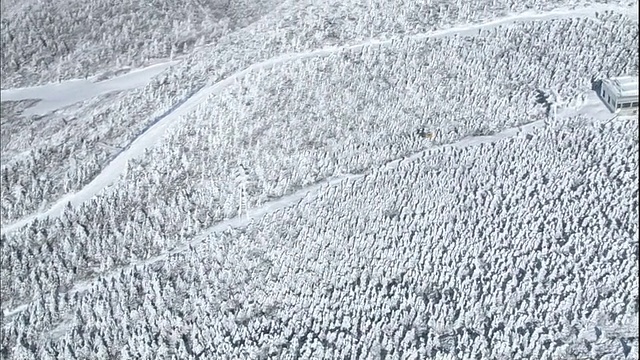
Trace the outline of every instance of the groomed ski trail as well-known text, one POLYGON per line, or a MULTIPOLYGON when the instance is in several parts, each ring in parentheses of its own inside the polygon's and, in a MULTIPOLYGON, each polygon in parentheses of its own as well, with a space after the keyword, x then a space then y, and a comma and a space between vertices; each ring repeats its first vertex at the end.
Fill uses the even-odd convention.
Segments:
MULTIPOLYGON (((145 150, 160 140, 168 128, 182 116, 195 108, 209 97, 219 93, 228 86, 252 71, 270 68, 290 61, 316 57, 326 57, 336 52, 358 50, 368 46, 385 46, 401 39, 394 39, 380 40, 372 39, 357 44, 323 48, 306 52, 286 54, 261 62, 252 65, 211 86, 202 88, 190 97, 174 106, 170 111, 157 119, 110 162, 92 181, 79 191, 65 195, 46 211, 34 214, 10 224, 3 225, 0 234, 5 234, 30 223, 35 219, 41 219, 60 216, 69 203, 74 208, 88 200, 113 183, 124 172, 127 161, 143 154, 145 150)), ((555 9, 544 13, 527 12, 513 15, 483 23, 463 25, 409 36, 404 38, 414 40, 455 35, 471 35, 482 29, 488 29, 500 26, 521 22, 549 20, 577 17, 590 17, 595 16, 596 12, 611 11, 620 13, 629 14, 632 8, 618 5, 600 4, 593 4, 587 7, 570 9, 566 8, 555 9)))
POLYGON ((154 77, 180 61, 166 61, 153 64, 142 68, 134 69, 122 75, 100 81, 94 81, 94 79, 76 79, 30 87, 8 89, 0 91, 0 101, 18 101, 30 99, 39 100, 36 104, 24 110, 22 114, 26 116, 37 115, 45 115, 50 112, 106 94, 128 90, 144 86, 154 77))

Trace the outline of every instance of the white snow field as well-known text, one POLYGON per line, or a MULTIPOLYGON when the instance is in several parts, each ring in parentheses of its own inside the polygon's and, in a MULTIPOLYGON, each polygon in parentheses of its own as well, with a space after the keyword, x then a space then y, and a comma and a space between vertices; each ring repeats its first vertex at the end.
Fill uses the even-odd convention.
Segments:
POLYGON ((150 79, 156 76, 170 66, 176 62, 166 62, 157 64, 144 68, 133 70, 127 73, 107 80, 95 82, 90 80, 71 80, 32 87, 2 90, 0 96, 0 101, 12 101, 29 100, 33 99, 40 100, 32 107, 26 109, 23 114, 26 116, 37 115, 44 115, 52 111, 98 96, 120 91, 132 89, 146 85, 150 79))
POLYGON ((176 62, 167 62, 165 63, 155 64, 146 68, 133 70, 123 75, 117 76, 111 79, 96 82, 89 80, 71 80, 63 82, 24 88, 1 90, 0 97, 1 101, 39 100, 35 106, 26 109, 23 114, 26 116, 35 115, 44 115, 52 111, 98 96, 108 94, 114 92, 132 89, 148 84, 149 80, 163 71, 176 62))
MULTIPOLYGON (((203 29, 225 29, 210 45, 184 45, 182 60, 145 68, 102 82, 71 80, 52 85, 3 90, 1 101, 42 100, 24 111, 3 111, 3 126, 11 126, 12 142, 24 131, 35 149, 2 169, 3 224, 0 245, 0 358, 18 359, 638 359, 638 117, 610 114, 591 86, 594 79, 621 74, 638 75, 637 4, 523 1, 428 2, 427 6, 373 1, 367 2, 261 1, 246 10, 247 23, 242 23, 243 9, 232 9, 234 25, 225 24, 215 15, 189 34, 171 34, 172 39, 192 38, 203 29), (75 119, 53 127, 55 142, 33 132, 39 121, 58 121, 73 103, 85 109, 75 119), (423 129, 437 134, 430 141, 419 135, 423 129), (29 123, 23 115, 45 115, 29 123), (271 9, 256 16, 254 9, 271 9)), ((147 11, 155 26, 171 33, 170 7, 155 0, 135 13, 133 24, 147 11)), ((130 30, 132 46, 145 54, 160 53, 173 46, 165 44, 137 28, 130 30)), ((54 63, 33 61, 31 69, 2 68, 18 84, 23 73, 45 82, 54 63)), ((7 49, 42 41, 50 49, 55 38, 12 34, 7 49)), ((54 30, 67 52, 77 43, 64 30, 54 30)), ((95 50, 74 71, 82 73, 98 64, 95 50)), ((128 62, 115 52, 105 54, 105 67, 128 62)), ((52 57, 66 66, 80 55, 61 52, 52 57)), ((3 57, 15 65, 22 53, 3 57)), ((54 13, 57 22, 78 22, 54 13)), ((202 14, 172 24, 190 24, 202 14)), ((3 30, 15 31, 17 25, 3 23, 3 30)), ((51 56, 38 49, 33 58, 51 56)), ((46 5, 24 5, 24 11, 46 5)))

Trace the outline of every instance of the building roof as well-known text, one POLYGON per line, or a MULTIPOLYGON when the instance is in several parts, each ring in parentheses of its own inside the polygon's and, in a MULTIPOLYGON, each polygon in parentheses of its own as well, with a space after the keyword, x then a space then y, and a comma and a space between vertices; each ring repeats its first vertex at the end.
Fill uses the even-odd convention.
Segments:
POLYGON ((609 79, 603 80, 603 84, 604 84, 613 92, 617 98, 638 97, 639 91, 638 78, 633 76, 625 76, 621 77, 617 77, 609 79))

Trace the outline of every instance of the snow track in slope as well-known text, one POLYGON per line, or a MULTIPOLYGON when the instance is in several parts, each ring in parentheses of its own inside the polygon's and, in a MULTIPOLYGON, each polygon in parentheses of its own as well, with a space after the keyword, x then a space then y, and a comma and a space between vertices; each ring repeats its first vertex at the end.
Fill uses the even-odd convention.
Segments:
MULTIPOLYGON (((71 295, 84 292, 99 281, 109 280, 124 271, 130 270, 137 266, 146 266, 166 260, 172 255, 180 253, 197 246, 207 240, 209 236, 222 232, 230 228, 243 228, 269 214, 285 208, 305 202, 311 202, 316 195, 329 187, 339 185, 344 181, 361 179, 379 172, 383 172, 395 169, 399 166, 448 148, 456 148, 460 149, 472 146, 492 143, 509 138, 524 137, 532 133, 537 129, 545 127, 548 119, 535 121, 515 127, 506 129, 496 134, 488 135, 469 136, 452 143, 429 147, 404 157, 386 163, 365 173, 343 175, 331 178, 306 187, 250 210, 246 213, 227 220, 222 221, 202 231, 187 243, 176 248, 148 259, 139 261, 122 267, 116 268, 92 278, 76 283, 67 293, 71 295)), ((602 103, 595 92, 589 91, 577 96, 584 97, 584 101, 576 102, 577 105, 568 107, 557 114, 558 119, 579 115, 595 115, 595 120, 602 122, 610 121, 612 117, 615 118, 602 103)), ((9 309, 4 309, 4 316, 11 317, 28 308, 32 304, 31 302, 9 309)))
MULTIPOLYGON (((266 215, 285 208, 312 201, 315 196, 330 187, 338 185, 345 181, 361 179, 376 172, 385 172, 397 168, 400 164, 409 162, 450 147, 463 148, 475 145, 491 143, 505 139, 528 134, 532 132, 537 128, 544 126, 544 120, 539 120, 524 125, 508 129, 493 135, 467 137, 453 143, 430 147, 412 154, 409 156, 394 160, 368 172, 356 174, 346 174, 328 179, 301 189, 291 194, 266 203, 243 214, 228 220, 222 221, 204 230, 187 243, 175 249, 151 258, 131 264, 121 268, 113 269, 104 274, 76 284, 67 292, 70 296, 87 291, 98 282, 109 281, 125 271, 129 271, 138 266, 148 266, 163 261, 168 260, 171 255, 181 253, 194 248, 204 242, 211 236, 232 228, 238 229, 247 227, 251 223, 258 221, 266 215)), ((63 321, 49 332, 49 336, 63 335, 65 330, 69 325, 68 321, 63 321)), ((28 308, 29 304, 25 304, 4 313, 6 317, 12 316, 28 308)))
POLYGON ((24 110, 23 115, 27 116, 36 115, 44 115, 50 112, 102 95, 132 89, 146 85, 154 77, 162 72, 168 67, 179 61, 167 61, 131 71, 127 73, 107 80, 95 82, 84 79, 78 79, 31 87, 2 90, 0 94, 0 101, 17 101, 31 99, 41 100, 34 105, 24 110))
MULTIPOLYGON (((329 56, 334 53, 342 51, 358 50, 368 46, 381 46, 388 45, 400 39, 394 39, 382 40, 372 39, 357 44, 319 49, 306 52, 287 54, 254 64, 213 85, 201 89, 176 105, 167 113, 158 118, 128 146, 113 159, 92 181, 79 191, 65 195, 46 211, 31 215, 11 224, 3 225, 0 233, 5 234, 28 224, 34 220, 60 216, 68 205, 75 207, 85 202, 113 183, 124 171, 126 163, 131 159, 141 156, 145 150, 159 141, 170 126, 209 97, 221 92, 225 88, 252 71, 270 68, 290 61, 308 58, 329 56)), ((590 17, 595 16, 596 12, 611 11, 628 14, 631 8, 617 5, 599 4, 593 4, 589 7, 569 9, 557 9, 543 13, 525 12, 490 21, 486 23, 461 25, 456 27, 408 36, 407 38, 416 40, 454 35, 471 35, 482 29, 487 29, 519 22, 549 20, 576 17, 590 17)))

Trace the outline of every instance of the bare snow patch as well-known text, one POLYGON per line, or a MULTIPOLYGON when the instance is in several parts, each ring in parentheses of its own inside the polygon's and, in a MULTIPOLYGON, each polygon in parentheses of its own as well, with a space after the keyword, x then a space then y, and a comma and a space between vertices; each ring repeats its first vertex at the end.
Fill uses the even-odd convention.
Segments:
POLYGON ((56 83, 32 87, 3 90, 0 93, 0 99, 2 102, 7 101, 17 101, 31 99, 41 99, 35 105, 27 109, 22 113, 26 116, 37 115, 44 115, 52 111, 60 109, 97 96, 119 91, 127 90, 143 86, 148 83, 151 79, 162 72, 168 67, 178 62, 176 61, 157 64, 144 68, 134 70, 123 75, 112 78, 108 80, 96 82, 89 80, 83 80, 77 79, 56 83))

